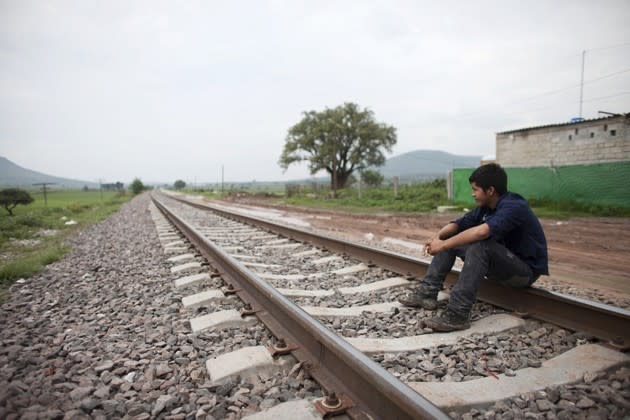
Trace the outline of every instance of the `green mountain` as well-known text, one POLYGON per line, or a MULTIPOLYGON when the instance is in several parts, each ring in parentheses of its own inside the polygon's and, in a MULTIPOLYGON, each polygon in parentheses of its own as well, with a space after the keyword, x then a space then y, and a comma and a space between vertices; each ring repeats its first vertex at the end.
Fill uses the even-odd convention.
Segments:
POLYGON ((482 155, 476 156, 456 155, 441 151, 431 150, 418 150, 399 155, 389 158, 383 166, 371 169, 379 171, 387 179, 398 176, 402 182, 407 182, 418 181, 437 178, 444 178, 452 168, 473 168, 479 166, 482 155))
POLYGON ((97 188, 99 183, 71 179, 52 176, 24 168, 12 162, 6 158, 0 156, 0 186, 31 187, 36 183, 54 183, 59 188, 82 188, 87 185, 90 188, 97 188))

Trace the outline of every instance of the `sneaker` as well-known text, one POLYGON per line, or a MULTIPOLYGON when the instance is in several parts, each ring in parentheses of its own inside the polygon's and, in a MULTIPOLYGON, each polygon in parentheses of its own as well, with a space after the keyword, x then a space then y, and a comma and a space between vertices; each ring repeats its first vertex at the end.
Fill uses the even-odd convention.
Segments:
POLYGON ((438 304, 437 300, 437 296, 426 295, 420 292, 414 291, 399 299, 399 302, 404 305, 410 307, 415 307, 422 308, 428 310, 433 310, 437 309, 438 304))
POLYGON ((425 321, 425 326, 435 331, 444 332, 459 330, 463 330, 469 328, 470 326, 469 316, 460 315, 447 308, 440 315, 425 321))

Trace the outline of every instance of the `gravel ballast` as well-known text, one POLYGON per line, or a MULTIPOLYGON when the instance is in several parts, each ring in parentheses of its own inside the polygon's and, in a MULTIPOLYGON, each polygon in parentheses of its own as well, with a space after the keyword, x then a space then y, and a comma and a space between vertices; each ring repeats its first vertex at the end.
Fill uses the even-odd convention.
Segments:
POLYGON ((171 263, 167 263, 149 212, 149 195, 145 194, 124 205, 119 212, 100 223, 87 228, 72 240, 72 251, 63 259, 50 265, 41 273, 11 287, 10 296, 0 309, 0 418, 82 418, 187 419, 238 418, 291 399, 321 396, 321 389, 298 368, 290 375, 257 378, 248 382, 238 380, 219 386, 209 383, 205 367, 206 360, 223 352, 248 345, 268 344, 271 336, 262 326, 192 335, 188 320, 196 315, 183 309, 181 298, 190 292, 174 288, 172 282, 177 276, 170 272, 171 263))
MULTIPOLYGON (((371 357, 394 375, 404 381, 438 382, 463 382, 500 374, 515 376, 519 369, 540 367, 544 361, 557 356, 575 346, 594 341, 590 337, 534 320, 528 320, 526 327, 494 335, 475 335, 450 346, 440 346, 413 353, 379 354, 371 357)), ((457 418, 618 418, 628 414, 628 399, 629 381, 622 375, 628 371, 623 368, 608 374, 589 374, 581 383, 552 388, 518 396, 482 409, 473 409, 466 413, 450 413, 457 418)), ((423 319, 434 315, 434 311, 402 308, 391 313, 378 314, 366 313, 359 317, 347 318, 324 318, 319 321, 337 333, 350 337, 397 337, 431 333, 430 329, 423 328, 423 319)), ((326 274, 317 278, 301 280, 269 280, 274 286, 303 289, 333 289, 344 286, 354 286, 394 276, 395 274, 375 267, 363 272, 342 276, 326 274)), ((409 286, 358 295, 335 295, 311 298, 300 297, 291 299, 299 305, 337 307, 357 306, 396 300, 416 283, 411 281, 409 286)), ((308 262, 331 254, 322 250, 317 256, 291 260, 287 268, 273 267, 259 270, 276 274, 297 274, 306 275, 333 270, 359 262, 347 257, 324 265, 313 265, 308 262)), ((254 256, 257 263, 287 265, 287 258, 294 250, 256 249, 267 241, 221 241, 226 245, 237 245, 243 249, 239 252, 254 256)), ((479 302, 473 308, 472 320, 502 311, 490 305, 479 302)), ((182 206, 197 226, 204 226, 203 212, 182 206)), ((205 226, 217 225, 216 219, 205 226)))
MULTIPOLYGON (((223 285, 219 277, 176 290, 173 280, 184 275, 172 274, 170 268, 181 263, 169 263, 161 245, 149 211, 149 196, 145 194, 124 205, 119 213, 85 230, 72 240, 72 252, 62 260, 48 266, 44 272, 12 287, 10 298, 0 306, 0 418, 23 418, 236 419, 289 400, 322 396, 321 390, 297 364, 290 374, 252 378, 218 385, 210 383, 205 367, 206 360, 243 347, 270 344, 273 336, 260 324, 218 331, 209 330, 191 334, 189 319, 219 310, 242 308, 243 303, 232 296, 189 310, 183 309, 181 297, 223 285)), ((594 340, 532 319, 522 328, 497 334, 471 336, 456 343, 409 353, 373 355, 372 359, 403 381, 440 382, 464 382, 503 373, 509 375, 527 367, 536 367, 572 347, 594 340)), ((608 373, 587 375, 578 383, 525 394, 486 407, 450 414, 456 418, 593 418, 623 418, 630 413, 630 374, 627 366, 608 373)), ((321 319, 323 324, 334 331, 352 337, 398 337, 431 333, 421 321, 436 312, 402 308, 383 314, 364 313, 361 317, 321 319)), ((269 281, 276 286, 310 289, 332 289, 344 286, 355 286, 395 276, 391 272, 376 267, 349 275, 326 275, 320 278, 297 281, 269 281)), ((317 298, 292 298, 298 304, 343 307, 393 301, 415 284, 409 286, 356 295, 339 295, 317 298)), ((288 259, 291 254, 313 248, 281 249, 260 248, 274 239, 220 241, 245 248, 237 253, 253 255, 257 263, 290 265, 298 275, 299 259, 288 259)), ((304 258, 306 274, 328 271, 359 263, 350 257, 324 264, 312 264, 308 262, 331 254, 322 250, 318 255, 304 258)), ((168 202, 197 226, 217 226, 219 219, 182 205, 168 202)), ((501 311, 489 304, 476 303, 473 320, 501 311)), ((286 273, 280 268, 252 268, 258 272, 286 273)), ((184 239, 186 252, 195 253, 184 239)), ((212 267, 202 266, 199 271, 211 271, 212 267)), ((204 262, 197 254, 193 261, 204 262)))

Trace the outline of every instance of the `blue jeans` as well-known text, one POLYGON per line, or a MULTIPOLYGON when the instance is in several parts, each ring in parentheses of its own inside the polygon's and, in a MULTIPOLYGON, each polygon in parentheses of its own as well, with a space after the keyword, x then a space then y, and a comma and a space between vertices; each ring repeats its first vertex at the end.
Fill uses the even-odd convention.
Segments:
POLYGON ((475 301, 478 289, 484 277, 504 285, 514 287, 527 287, 536 281, 539 276, 533 272, 529 266, 504 246, 491 239, 487 239, 463 247, 446 250, 435 255, 427 271, 420 289, 421 294, 435 296, 442 289, 446 276, 452 268, 457 256, 464 260, 464 264, 458 280, 452 289, 449 302, 447 308, 462 316, 468 316, 475 301))

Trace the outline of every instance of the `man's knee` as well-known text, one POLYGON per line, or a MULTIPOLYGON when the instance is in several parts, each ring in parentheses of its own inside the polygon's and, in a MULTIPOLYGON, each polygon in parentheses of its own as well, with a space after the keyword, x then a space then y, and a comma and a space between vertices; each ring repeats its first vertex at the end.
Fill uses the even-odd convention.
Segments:
POLYGON ((493 241, 492 239, 487 239, 473 243, 467 248, 466 253, 466 258, 475 257, 482 257, 486 255, 488 250, 492 245, 493 241))

